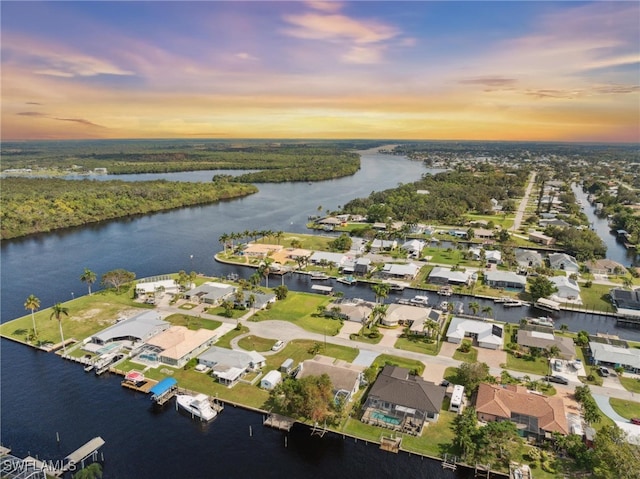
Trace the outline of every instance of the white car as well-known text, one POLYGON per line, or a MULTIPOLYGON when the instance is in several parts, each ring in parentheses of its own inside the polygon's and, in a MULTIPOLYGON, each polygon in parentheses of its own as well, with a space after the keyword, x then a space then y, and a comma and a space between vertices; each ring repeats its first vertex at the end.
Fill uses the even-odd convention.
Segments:
POLYGON ((284 344, 285 343, 281 340, 279 340, 271 347, 272 351, 278 351, 283 348, 284 344))

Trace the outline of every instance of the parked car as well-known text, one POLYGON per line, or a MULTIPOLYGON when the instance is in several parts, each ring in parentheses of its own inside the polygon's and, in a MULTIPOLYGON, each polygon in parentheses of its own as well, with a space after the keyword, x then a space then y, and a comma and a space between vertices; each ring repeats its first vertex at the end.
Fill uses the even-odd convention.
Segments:
POLYGON ((562 376, 557 375, 554 375, 550 376, 544 376, 543 380, 560 384, 567 385, 569 384, 569 380, 566 378, 562 376))
POLYGON ((447 380, 443 379, 441 383, 439 384, 444 387, 448 387, 450 384, 451 383, 447 380))
POLYGON ((610 371, 605 367, 600 367, 598 370, 599 374, 603 377, 607 377, 610 376, 610 371))
POLYGON ((636 425, 640 425, 640 418, 632 418, 630 421, 631 423, 636 425))
POLYGON ((283 348, 284 344, 285 343, 281 340, 279 340, 271 347, 272 351, 278 351, 283 348))

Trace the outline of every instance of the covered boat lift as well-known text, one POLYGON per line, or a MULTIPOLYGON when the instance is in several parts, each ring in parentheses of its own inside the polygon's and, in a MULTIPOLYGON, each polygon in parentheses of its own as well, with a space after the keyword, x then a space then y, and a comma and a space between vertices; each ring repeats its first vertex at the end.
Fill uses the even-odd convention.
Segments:
POLYGON ((163 379, 150 389, 150 393, 152 394, 151 399, 157 403, 155 404, 161 405, 165 403, 170 399, 176 394, 178 388, 177 384, 177 380, 173 378, 168 377, 163 379))

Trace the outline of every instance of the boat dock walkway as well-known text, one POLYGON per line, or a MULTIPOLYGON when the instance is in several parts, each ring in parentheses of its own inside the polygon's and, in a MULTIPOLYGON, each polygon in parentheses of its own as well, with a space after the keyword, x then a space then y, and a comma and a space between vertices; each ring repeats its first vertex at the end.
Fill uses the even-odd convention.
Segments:
POLYGON ((287 432, 291 429, 296 421, 294 419, 274 413, 270 413, 263 421, 263 425, 287 432))
POLYGON ((80 463, 84 469, 84 461, 91 456, 95 461, 97 458, 97 453, 100 447, 102 447, 105 443, 104 439, 99 436, 92 439, 82 446, 65 457, 66 463, 62 470, 63 473, 69 470, 75 469, 76 465, 80 463))

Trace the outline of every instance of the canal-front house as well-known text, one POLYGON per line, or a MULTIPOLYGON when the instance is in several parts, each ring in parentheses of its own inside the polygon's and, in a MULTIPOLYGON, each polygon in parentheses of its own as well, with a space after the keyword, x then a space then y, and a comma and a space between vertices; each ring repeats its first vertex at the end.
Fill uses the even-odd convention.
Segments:
POLYGON ((483 422, 502 421, 511 421, 515 423, 521 436, 539 441, 551 437, 554 432, 567 435, 569 431, 563 399, 556 396, 548 397, 528 391, 525 387, 518 385, 500 385, 481 383, 476 394, 474 401, 478 420, 483 422))
POLYGON ((627 270, 625 266, 617 262, 610 259, 606 259, 591 260, 584 263, 588 271, 593 274, 608 275, 622 275, 626 274, 627 270))
POLYGON ((415 323, 424 324, 428 317, 431 310, 431 308, 426 308, 396 303, 393 303, 388 305, 385 316, 380 319, 380 322, 385 326, 394 327, 400 324, 413 324, 415 323))
POLYGON ((521 249, 517 249, 515 252, 516 261, 520 267, 526 270, 530 268, 536 268, 543 265, 543 259, 541 254, 536 251, 530 250, 521 249))
POLYGON ((385 263, 382 270, 379 274, 384 278, 391 279, 412 280, 416 277, 421 267, 413 263, 401 264, 389 263, 385 263))
POLYGON ((554 284, 557 290, 552 297, 562 302, 564 300, 574 301, 580 299, 580 287, 576 281, 566 276, 552 276, 548 280, 554 284))
POLYGON ((549 246, 555 243, 555 239, 540 232, 536 231, 529 231, 528 235, 529 241, 547 246, 549 246))
POLYGON ((216 339, 216 332, 211 330, 206 329, 190 330, 183 326, 171 326, 170 328, 156 335, 147 341, 147 350, 152 350, 157 354, 158 360, 162 363, 177 367, 182 367, 190 360, 212 345, 216 339))
POLYGON ((451 343, 458 344, 462 343, 463 339, 469 338, 480 347, 488 349, 502 349, 504 330, 503 325, 489 322, 462 318, 453 316, 446 334, 447 341, 451 343))
POLYGON ((421 377, 410 374, 409 370, 405 368, 386 365, 372 386, 363 406, 364 413, 362 417, 362 422, 414 435, 420 435, 426 422, 437 422, 445 394, 445 388, 430 382, 425 381, 421 377))
POLYGON ((616 309, 618 316, 632 320, 634 322, 640 322, 640 288, 636 288, 635 290, 629 290, 622 288, 614 288, 610 290, 610 295, 612 299, 612 302, 616 309))
POLYGON ((430 283, 434 284, 443 285, 451 284, 452 285, 467 285, 470 283, 471 273, 460 271, 453 271, 449 268, 437 266, 433 268, 428 277, 430 283))
POLYGON ((193 302, 210 304, 211 305, 215 305, 220 303, 226 299, 231 297, 236 289, 234 286, 223 283, 211 282, 207 282, 184 293, 184 297, 188 300, 193 302))
POLYGON ((233 387, 247 372, 260 369, 266 365, 266 358, 255 351, 246 351, 234 350, 213 346, 199 356, 198 362, 212 369, 212 376, 220 382, 228 387, 233 387))
POLYGON ((576 258, 572 256, 565 253, 553 253, 548 256, 549 265, 551 269, 564 271, 570 273, 579 273, 580 268, 576 258))
POLYGON ((308 376, 321 376, 326 373, 331 381, 336 399, 341 398, 346 402, 351 401, 354 394, 359 390, 363 377, 364 366, 355 365, 342 360, 337 360, 334 358, 320 355, 316 355, 313 359, 306 360, 302 363, 301 370, 296 377, 298 380, 308 376))
POLYGON ((526 278, 513 272, 505 271, 492 270, 484 273, 484 281, 489 287, 514 291, 523 292, 526 286, 526 278))
POLYGON ((92 336, 90 342, 95 344, 102 345, 116 341, 130 341, 134 343, 144 342, 148 340, 152 337, 170 327, 170 323, 163 320, 158 312, 153 310, 149 310, 127 319, 118 320, 115 324, 97 333, 92 336))
POLYGON ((576 357, 575 345, 572 338, 560 336, 555 336, 553 327, 550 327, 529 324, 520 326, 517 332, 517 344, 526 352, 530 352, 533 348, 542 351, 548 350, 554 346, 558 348, 558 357, 567 360, 572 360, 576 357))

